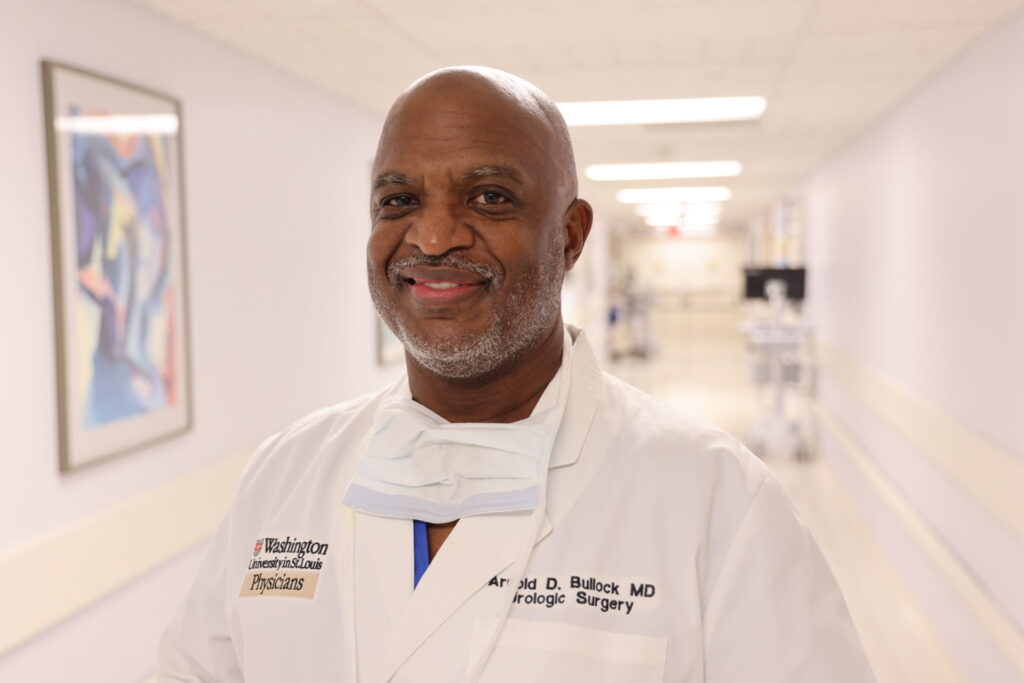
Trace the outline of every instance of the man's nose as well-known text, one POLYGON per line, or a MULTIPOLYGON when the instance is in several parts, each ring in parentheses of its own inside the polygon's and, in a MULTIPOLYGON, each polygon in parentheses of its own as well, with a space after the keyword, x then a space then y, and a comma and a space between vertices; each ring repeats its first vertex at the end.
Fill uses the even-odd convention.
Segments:
POLYGON ((455 249, 471 247, 474 241, 474 234, 466 213, 466 208, 459 203, 435 201, 423 203, 405 236, 405 241, 415 246, 425 255, 441 255, 455 249))

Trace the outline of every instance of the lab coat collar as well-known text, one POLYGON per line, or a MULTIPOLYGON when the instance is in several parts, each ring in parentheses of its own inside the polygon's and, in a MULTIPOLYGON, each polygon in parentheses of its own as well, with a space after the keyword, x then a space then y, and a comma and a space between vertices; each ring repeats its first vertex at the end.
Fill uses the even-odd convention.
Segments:
POLYGON ((373 514, 438 524, 477 515, 543 508, 544 487, 555 442, 568 400, 574 346, 568 331, 564 329, 560 364, 528 418, 511 423, 453 423, 408 396, 388 396, 379 401, 368 445, 344 496, 345 505, 373 514))
POLYGON ((355 511, 354 533, 357 537, 355 545, 356 553, 364 555, 361 561, 369 560, 372 564, 384 604, 390 631, 394 631, 404 618, 414 588, 413 575, 413 536, 412 521, 380 516, 355 511))
MULTIPOLYGON (((468 517, 458 523, 420 581, 412 595, 394 641, 387 675, 393 675, 420 645, 473 595, 513 563, 523 535, 531 532, 531 511, 516 512, 468 517)), ((534 545, 548 535, 553 528, 546 517, 542 529, 534 541, 534 545)))
MULTIPOLYGON (((531 513, 527 511, 467 517, 458 523, 414 591, 412 571, 412 522, 354 511, 354 531, 356 538, 352 546, 359 561, 371 562, 383 602, 388 624, 384 632, 371 633, 357 628, 357 633, 371 637, 385 637, 389 642, 369 648, 385 654, 382 662, 362 662, 360 669, 374 671, 382 681, 387 681, 426 639, 474 594, 513 563, 523 535, 530 532, 531 513)), ((541 531, 534 540, 534 545, 553 530, 550 521, 545 517, 541 531)), ((373 609, 355 597, 356 621, 360 620, 359 607, 373 609)))
MULTIPOLYGON (((573 346, 572 363, 569 374, 569 397, 549 463, 549 469, 572 465, 579 457, 583 439, 590 428, 597 405, 602 385, 602 373, 585 333, 579 328, 572 325, 564 325, 573 346)), ((381 394, 381 398, 398 395, 411 398, 407 375, 404 374, 381 394)), ((542 399, 552 392, 546 391, 542 399)))
MULTIPOLYGON (((458 523, 414 591, 412 587, 412 523, 407 520, 388 519, 356 511, 357 548, 369 548, 369 560, 373 565, 392 625, 392 638, 382 680, 388 680, 423 642, 473 595, 513 563, 525 534, 533 533, 530 512, 515 512, 467 517, 458 523)), ((602 376, 593 353, 582 331, 569 325, 568 330, 573 340, 573 350, 568 401, 554 445, 549 468, 562 468, 576 463, 595 414, 601 389, 602 376)), ((533 540, 534 546, 551 533, 553 527, 550 519, 545 515, 540 531, 533 540)), ((407 390, 407 381, 404 377, 386 392, 407 390)), ((574 497, 578 491, 563 491, 559 496, 574 497)))
POLYGON ((549 469, 562 467, 575 463, 579 458, 584 440, 590 429, 597 407, 602 385, 602 373, 584 331, 568 324, 567 329, 573 341, 573 354, 569 377, 570 384, 568 400, 549 463, 549 469))

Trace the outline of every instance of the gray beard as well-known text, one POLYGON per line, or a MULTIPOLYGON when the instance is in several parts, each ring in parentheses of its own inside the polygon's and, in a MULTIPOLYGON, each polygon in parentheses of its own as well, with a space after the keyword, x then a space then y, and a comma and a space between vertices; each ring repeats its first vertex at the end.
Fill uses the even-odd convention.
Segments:
POLYGON ((504 307, 496 311, 491 324, 483 333, 440 339, 419 335, 408 329, 388 298, 382 295, 383 287, 392 287, 400 270, 415 265, 425 264, 459 268, 476 273, 491 280, 489 286, 500 287, 503 280, 500 274, 486 266, 470 262, 455 254, 437 258, 418 254, 388 265, 388 282, 381 282, 370 270, 370 293, 379 315, 404 345, 406 350, 420 365, 439 376, 455 379, 477 378, 492 373, 542 342, 557 321, 561 307, 560 296, 563 276, 561 253, 552 249, 537 266, 534 273, 520 279, 504 307))

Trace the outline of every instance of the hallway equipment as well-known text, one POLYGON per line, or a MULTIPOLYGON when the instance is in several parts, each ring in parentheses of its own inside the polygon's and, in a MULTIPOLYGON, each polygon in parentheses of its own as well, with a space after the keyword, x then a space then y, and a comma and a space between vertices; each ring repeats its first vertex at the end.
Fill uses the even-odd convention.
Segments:
MULTIPOLYGON (((754 424, 747 442, 754 452, 766 458, 808 460, 811 456, 810 441, 804 427, 804 420, 792 417, 787 410, 787 397, 801 386, 810 369, 809 355, 805 349, 812 328, 790 313, 786 278, 769 278, 760 283, 768 300, 769 315, 765 318, 755 319, 741 324, 740 329, 747 337, 748 348, 753 354, 753 378, 755 385, 765 388, 769 395, 767 411, 754 424)), ((803 277, 801 268, 799 295, 803 294, 803 277)), ((748 269, 748 296, 752 292, 750 274, 748 269)))
POLYGON ((744 268, 745 286, 744 296, 748 299, 768 299, 767 284, 772 281, 780 281, 785 285, 783 296, 788 301, 800 301, 804 299, 806 275, 806 268, 744 268))
POLYGON ((626 356, 644 359, 650 358, 656 349, 652 326, 651 313, 654 303, 654 295, 649 289, 638 284, 635 274, 631 268, 627 268, 617 292, 612 293, 613 304, 609 313, 610 333, 610 354, 613 360, 626 356))

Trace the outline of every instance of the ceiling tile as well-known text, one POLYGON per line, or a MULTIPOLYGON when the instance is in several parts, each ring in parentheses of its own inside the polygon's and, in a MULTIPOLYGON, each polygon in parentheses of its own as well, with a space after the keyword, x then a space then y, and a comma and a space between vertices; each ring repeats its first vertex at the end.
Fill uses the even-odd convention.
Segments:
MULTIPOLYGON (((557 101, 758 95, 770 98, 764 119, 755 123, 586 128, 571 131, 579 164, 622 161, 735 159, 745 164, 744 174, 725 183, 735 191, 725 216, 734 221, 755 214, 851 136, 898 103, 918 84, 1020 4, 1020 0, 635 0, 627 5, 616 0, 337 0, 125 0, 142 5, 381 113, 410 82, 433 69, 452 64, 485 64, 512 71, 536 83, 557 101)), ((615 185, 582 180, 581 188, 601 213, 629 217, 629 209, 614 202, 615 185)))

